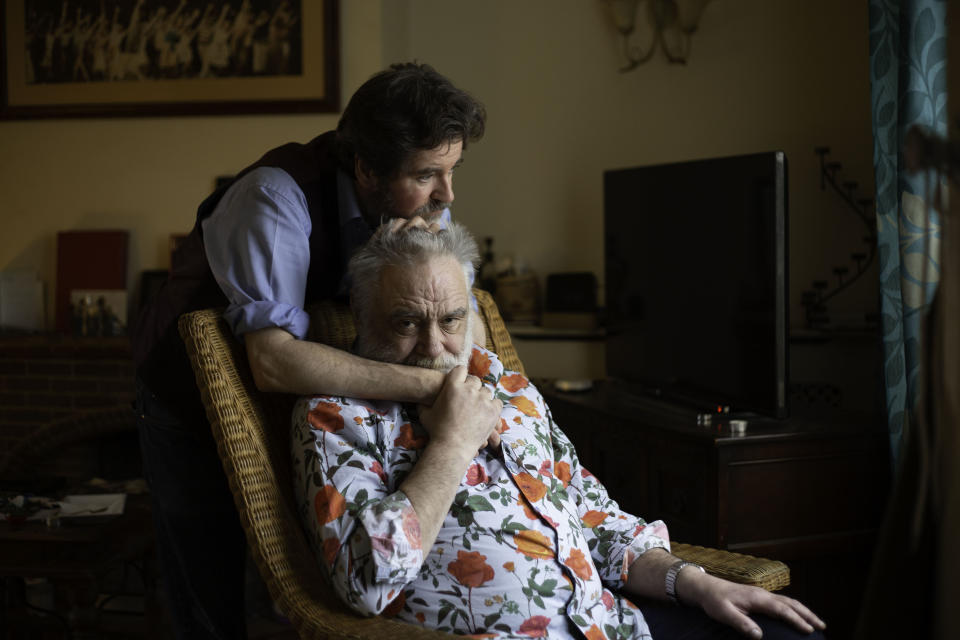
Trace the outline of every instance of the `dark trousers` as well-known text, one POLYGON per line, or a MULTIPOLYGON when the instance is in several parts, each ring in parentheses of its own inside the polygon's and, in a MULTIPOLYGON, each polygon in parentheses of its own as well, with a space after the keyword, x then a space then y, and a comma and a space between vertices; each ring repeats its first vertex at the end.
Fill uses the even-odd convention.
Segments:
MULTIPOLYGON (((654 640, 744 640, 748 637, 733 628, 716 622, 698 608, 676 606, 666 603, 634 600, 644 616, 654 640)), ((823 640, 823 634, 817 630, 811 634, 804 634, 788 624, 762 615, 751 615, 752 619, 761 627, 763 640, 823 640)))
POLYGON ((244 605, 245 539, 209 425, 201 416, 194 423, 183 424, 138 379, 135 409, 143 458, 144 474, 151 492, 161 574, 177 638, 210 638, 223 639, 246 638, 246 621, 244 605))

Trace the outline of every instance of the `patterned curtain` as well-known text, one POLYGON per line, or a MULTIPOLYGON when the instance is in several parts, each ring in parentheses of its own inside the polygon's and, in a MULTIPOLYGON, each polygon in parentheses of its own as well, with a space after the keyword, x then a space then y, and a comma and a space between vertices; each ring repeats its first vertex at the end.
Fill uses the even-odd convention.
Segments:
POLYGON ((946 23, 947 0, 869 0, 871 96, 882 320, 887 417, 894 466, 898 467, 903 437, 910 424, 917 396, 921 323, 939 281, 940 221, 927 201, 937 187, 929 175, 911 174, 906 171, 903 149, 905 134, 912 125, 920 125, 945 137, 947 118, 946 23))

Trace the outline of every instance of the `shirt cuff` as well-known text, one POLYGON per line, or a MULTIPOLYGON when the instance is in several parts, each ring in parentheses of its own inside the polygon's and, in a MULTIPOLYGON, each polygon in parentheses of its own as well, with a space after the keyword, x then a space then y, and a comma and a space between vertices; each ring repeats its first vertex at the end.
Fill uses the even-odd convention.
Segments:
MULTIPOLYGON (((623 555, 621 567, 620 583, 615 585, 618 589, 623 587, 627 581, 630 567, 639 556, 654 548, 661 548, 670 553, 669 535, 666 524, 662 521, 659 520, 637 526, 633 541, 623 549, 623 555)), ((620 550, 613 550, 614 553, 620 550)))
POLYGON ((256 301, 241 305, 229 305, 223 315, 236 337, 240 338, 247 333, 265 328, 275 327, 285 330, 301 340, 306 338, 309 327, 309 315, 302 309, 294 305, 267 301, 256 301))
POLYGON ((421 543, 419 519, 408 497, 401 491, 397 491, 357 514, 363 529, 367 533, 372 553, 375 577, 378 582, 407 583, 414 579, 418 574, 424 558, 421 543))

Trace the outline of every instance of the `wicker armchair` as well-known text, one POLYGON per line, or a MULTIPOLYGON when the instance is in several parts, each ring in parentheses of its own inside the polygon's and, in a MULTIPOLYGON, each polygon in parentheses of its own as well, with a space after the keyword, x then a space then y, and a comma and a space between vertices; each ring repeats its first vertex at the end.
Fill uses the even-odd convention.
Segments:
MULTIPOLYGON (((365 619, 347 609, 327 584, 301 528, 292 492, 287 430, 294 397, 259 392, 254 385, 243 348, 233 336, 217 310, 204 310, 186 314, 180 319, 179 330, 187 348, 252 555, 275 602, 295 626, 301 638, 439 638, 447 635, 379 617, 365 619)), ((782 563, 716 550, 674 543, 674 554, 702 564, 709 572, 739 582, 753 584, 772 590, 789 584, 789 569, 782 563)), ((312 311, 311 338, 346 349, 356 336, 347 307, 326 303, 312 311)), ((488 293, 476 290, 476 297, 487 328, 487 347, 497 353, 507 368, 524 371, 494 302, 488 293)))

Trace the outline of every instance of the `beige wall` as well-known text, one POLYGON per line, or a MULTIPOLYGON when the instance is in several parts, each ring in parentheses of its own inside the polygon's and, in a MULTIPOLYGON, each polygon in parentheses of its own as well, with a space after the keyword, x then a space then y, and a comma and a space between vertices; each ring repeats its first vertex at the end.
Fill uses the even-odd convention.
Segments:
MULTIPOLYGON (((790 161, 792 284, 794 301, 808 280, 825 276, 854 249, 863 233, 834 197, 820 193, 814 145, 830 144, 853 178, 872 185, 866 5, 822 0, 717 0, 707 6, 688 67, 670 66, 660 57, 628 74, 618 74, 618 49, 600 3, 593 0, 487 0, 480 2, 440 0, 347 0, 341 1, 343 96, 385 63, 413 58, 429 62, 483 100, 490 112, 486 139, 468 151, 466 165, 458 172, 455 214, 480 236, 493 235, 497 251, 512 253, 541 273, 588 269, 602 275, 602 170, 609 168, 781 148, 790 161)), ((52 287, 55 232, 62 229, 121 227, 132 231, 131 272, 166 266, 167 235, 189 229, 196 206, 218 175, 232 173, 276 143, 306 139, 335 125, 336 115, 0 122, 0 203, 5 232, 0 237, 0 268, 33 268, 52 287)), ((862 310, 874 302, 877 287, 873 278, 837 300, 835 309, 862 310)))
MULTIPOLYGON (((305 141, 337 124, 338 114, 50 120, 0 122, 0 218, 4 222, 0 240, 0 269, 34 269, 47 284, 48 318, 51 326, 57 230, 120 227, 131 231, 129 282, 134 287, 142 269, 168 267, 169 234, 190 231, 198 203, 211 191, 216 176, 234 173, 275 145, 292 140, 305 141)), ((380 38, 380 2, 376 0, 349 0, 341 3, 341 95, 348 96, 382 65, 380 38)))

